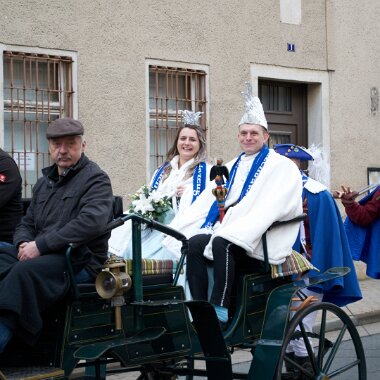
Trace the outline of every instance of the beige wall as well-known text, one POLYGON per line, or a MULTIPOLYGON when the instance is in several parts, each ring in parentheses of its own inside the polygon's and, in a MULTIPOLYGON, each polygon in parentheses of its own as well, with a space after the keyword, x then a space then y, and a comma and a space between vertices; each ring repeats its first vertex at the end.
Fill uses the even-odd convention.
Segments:
POLYGON ((329 69, 333 70, 330 76, 331 151, 333 184, 336 187, 343 183, 350 184, 357 189, 363 187, 367 184, 367 167, 380 167, 380 114, 372 115, 370 111, 370 87, 376 87, 380 90, 380 45, 379 41, 380 31, 380 2, 373 0, 366 0, 359 2, 352 0, 331 1, 327 1, 328 7, 328 25, 329 69))
POLYGON ((85 125, 88 144, 88 154, 110 174, 116 193, 125 196, 146 181, 146 92, 147 88, 146 63, 149 59, 176 62, 180 65, 201 64, 209 68, 209 152, 211 157, 220 156, 227 160, 238 152, 236 141, 237 125, 242 113, 242 100, 240 94, 246 80, 253 78, 252 66, 269 65, 272 71, 290 69, 293 74, 308 71, 323 79, 323 92, 319 80, 310 81, 309 95, 316 109, 309 109, 315 116, 312 135, 328 145, 331 141, 333 186, 343 182, 359 186, 365 183, 364 169, 368 166, 380 166, 378 152, 379 140, 379 116, 369 116, 369 87, 379 85, 379 15, 380 3, 376 0, 360 2, 360 10, 354 0, 302 0, 301 25, 280 23, 280 0, 197 1, 145 0, 131 1, 121 0, 9 1, 1 0, 0 44, 77 51, 78 115, 85 125), (287 42, 296 43, 296 53, 287 52, 287 42), (347 161, 351 158, 356 158, 351 170, 347 172, 347 161), (318 127, 315 119, 329 125, 318 127), (329 94, 327 101, 322 99, 325 93, 329 94))

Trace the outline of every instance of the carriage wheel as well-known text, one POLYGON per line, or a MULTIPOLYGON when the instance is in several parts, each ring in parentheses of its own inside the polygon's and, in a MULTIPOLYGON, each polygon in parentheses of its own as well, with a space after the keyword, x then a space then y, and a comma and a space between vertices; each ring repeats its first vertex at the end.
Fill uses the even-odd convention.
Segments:
POLYGON ((317 379, 346 378, 364 380, 366 379, 366 364, 364 352, 360 337, 354 324, 345 312, 334 304, 322 302, 323 303, 313 304, 297 312, 289 322, 276 372, 275 379, 317 379), (286 349, 290 341, 295 339, 303 339, 307 350, 308 356, 299 360, 286 354, 286 349), (314 312, 318 313, 313 332, 307 333, 302 319, 314 312), (332 320, 336 325, 336 332, 327 332, 328 322, 332 320))

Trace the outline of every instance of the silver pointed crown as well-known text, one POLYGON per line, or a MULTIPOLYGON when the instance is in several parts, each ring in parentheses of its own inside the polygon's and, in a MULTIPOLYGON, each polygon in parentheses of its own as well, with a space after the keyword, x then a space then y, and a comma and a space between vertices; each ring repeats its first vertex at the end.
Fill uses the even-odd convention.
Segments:
POLYGON ((245 112, 240 121, 239 126, 243 124, 256 124, 261 126, 268 130, 267 120, 266 120, 263 108, 259 98, 252 95, 252 86, 250 82, 246 82, 246 89, 242 93, 244 101, 245 112))
POLYGON ((200 116, 204 113, 202 112, 195 112, 187 110, 183 110, 181 111, 182 119, 183 123, 189 125, 199 126, 200 128, 200 120, 199 122, 200 116))

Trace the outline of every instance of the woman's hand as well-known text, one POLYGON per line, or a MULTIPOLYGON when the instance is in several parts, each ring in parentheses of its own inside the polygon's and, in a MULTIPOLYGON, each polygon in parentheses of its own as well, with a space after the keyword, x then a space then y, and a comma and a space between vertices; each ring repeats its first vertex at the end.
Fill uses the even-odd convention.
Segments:
POLYGON ((181 197, 183 194, 185 190, 185 185, 182 183, 178 185, 176 191, 176 197, 181 197))

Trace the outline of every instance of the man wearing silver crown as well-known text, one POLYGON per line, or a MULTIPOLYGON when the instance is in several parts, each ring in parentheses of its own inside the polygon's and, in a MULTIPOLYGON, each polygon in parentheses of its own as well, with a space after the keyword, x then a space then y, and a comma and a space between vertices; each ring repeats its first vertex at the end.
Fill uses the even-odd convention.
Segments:
MULTIPOLYGON (((169 226, 182 231, 189 239, 189 254, 187 258, 187 276, 193 299, 208 300, 207 291, 208 285, 207 266, 212 265, 214 270, 214 283, 210 301, 214 306, 221 324, 227 322, 231 288, 234 280, 235 266, 250 272, 259 272, 263 270, 263 248, 261 238, 263 233, 276 221, 290 220, 302 213, 301 195, 302 191, 302 182, 296 166, 289 160, 277 154, 266 145, 269 135, 267 123, 260 100, 252 95, 249 87, 245 94, 245 112, 239 124, 238 141, 243 152, 226 165, 230 172, 230 178, 226 184, 228 194, 225 203, 226 212, 222 223, 217 222, 218 210, 212 191, 214 184, 210 183, 196 201, 186 211, 181 217, 176 217, 169 226)), ((298 224, 291 224, 268 231, 269 263, 281 265, 292 252, 292 245, 297 236, 298 224)), ((179 251, 179 246, 172 238, 168 237, 164 240, 164 245, 169 249, 179 251)))

